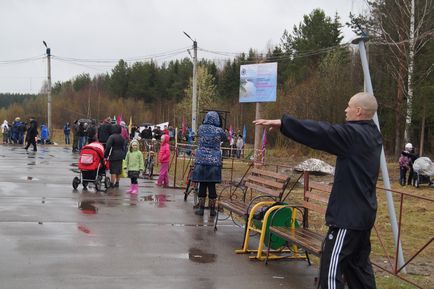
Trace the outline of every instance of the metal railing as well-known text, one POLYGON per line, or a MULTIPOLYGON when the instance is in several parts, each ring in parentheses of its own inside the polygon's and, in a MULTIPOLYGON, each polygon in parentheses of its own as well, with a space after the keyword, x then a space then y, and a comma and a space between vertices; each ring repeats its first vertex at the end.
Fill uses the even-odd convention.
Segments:
MULTIPOLYGON (((411 274, 404 274, 403 269, 413 265, 416 259, 426 253, 429 246, 434 240, 434 230, 430 229, 425 229, 424 234, 415 236, 415 234, 411 227, 416 225, 412 219, 418 213, 414 211, 417 206, 422 206, 418 209, 422 212, 433 212, 434 208, 434 199, 429 197, 422 196, 394 190, 386 190, 396 195, 395 206, 399 213, 398 218, 398 240, 397 244, 402 244, 403 251, 406 262, 401 266, 398 265, 398 257, 399 247, 395 245, 391 236, 391 228, 386 228, 389 223, 379 221, 377 216, 377 220, 374 229, 377 239, 373 239, 373 245, 380 245, 383 255, 378 256, 375 253, 375 257, 385 257, 386 261, 381 261, 372 262, 373 265, 382 270, 418 288, 424 289, 424 285, 418 284, 420 281, 410 280, 411 274), (407 230, 411 231, 407 235, 407 230)), ((384 188, 377 187, 377 196, 380 196, 380 192, 387 192, 384 188)), ((432 224, 424 224, 423 227, 428 228, 432 224)), ((418 234, 423 233, 418 231, 418 234)), ((430 256, 424 258, 430 258, 430 256)))

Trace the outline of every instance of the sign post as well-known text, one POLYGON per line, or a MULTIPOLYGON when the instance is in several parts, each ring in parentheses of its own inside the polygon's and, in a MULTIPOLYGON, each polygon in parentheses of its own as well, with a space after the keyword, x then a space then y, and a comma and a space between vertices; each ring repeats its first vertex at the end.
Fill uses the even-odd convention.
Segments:
MULTIPOLYGON (((272 63, 254 64, 240 66, 240 76, 239 103, 256 103, 256 108, 255 119, 259 119, 263 117, 262 112, 262 102, 276 102, 277 70, 277 62, 272 63)), ((261 130, 259 126, 255 126, 254 155, 255 162, 258 159, 260 150, 261 136, 261 130)))

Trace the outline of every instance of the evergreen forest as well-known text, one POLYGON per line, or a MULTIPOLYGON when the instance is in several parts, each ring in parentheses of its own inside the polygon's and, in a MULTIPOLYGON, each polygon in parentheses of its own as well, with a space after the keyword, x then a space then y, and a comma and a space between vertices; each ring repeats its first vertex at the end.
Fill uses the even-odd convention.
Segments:
MULTIPOLYGON (((278 62, 277 102, 263 104, 263 115, 267 118, 279 118, 286 112, 298 117, 338 123, 345 121, 345 108, 350 97, 357 92, 364 90, 364 79, 358 46, 350 43, 343 43, 342 28, 347 25, 360 35, 368 34, 369 40, 366 45, 373 88, 379 104, 378 114, 387 154, 398 156, 405 142, 410 141, 425 155, 432 155, 434 151, 434 8, 432 0, 416 0, 415 29, 411 31, 411 16, 407 9, 410 1, 403 0, 370 2, 370 15, 351 15, 351 23, 342 23, 339 15, 327 15, 320 9, 315 9, 300 19, 299 24, 282 32, 280 43, 270 47, 265 53, 246 48, 246 52, 232 57, 221 63, 201 58, 198 62, 198 113, 206 109, 228 110, 227 126, 231 125, 235 131, 246 125, 248 142, 252 142, 254 128, 251 123, 255 116, 255 104, 239 104, 240 65, 270 62, 278 62)), ((66 81, 54 83, 52 87, 53 128, 61 128, 65 122, 83 118, 92 118, 100 120, 108 116, 121 115, 128 122, 131 116, 135 124, 169 121, 172 126, 180 127, 183 120, 191 121, 192 76, 193 62, 189 57, 161 63, 147 61, 130 63, 121 59, 109 73, 94 76, 84 73, 66 81)), ((0 94, 0 118, 12 121, 17 116, 26 119, 33 117, 41 121, 47 119, 47 84, 38 95, 0 94)), ((271 145, 292 146, 290 141, 275 133, 270 135, 268 140, 271 145)), ((200 59, 201 48, 199 44, 198 53, 200 59)))

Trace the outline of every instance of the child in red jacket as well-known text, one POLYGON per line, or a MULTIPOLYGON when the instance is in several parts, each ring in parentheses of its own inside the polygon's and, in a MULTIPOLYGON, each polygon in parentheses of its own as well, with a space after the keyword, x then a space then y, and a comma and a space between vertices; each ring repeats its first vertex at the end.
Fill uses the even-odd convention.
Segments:
POLYGON ((161 136, 161 145, 160 150, 158 156, 158 160, 160 164, 160 171, 158 180, 155 185, 166 187, 168 187, 169 183, 168 172, 169 167, 170 155, 169 136, 165 134, 161 136))

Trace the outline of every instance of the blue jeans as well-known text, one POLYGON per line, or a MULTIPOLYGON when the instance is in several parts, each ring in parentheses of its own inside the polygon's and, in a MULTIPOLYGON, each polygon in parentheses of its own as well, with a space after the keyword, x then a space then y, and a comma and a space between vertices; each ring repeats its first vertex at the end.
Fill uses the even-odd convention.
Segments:
POLYGON ((85 136, 81 136, 79 137, 78 150, 81 150, 82 147, 86 145, 87 139, 87 137, 85 136))
POLYGON ((65 144, 70 144, 70 135, 69 134, 65 134, 65 144))

